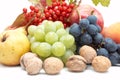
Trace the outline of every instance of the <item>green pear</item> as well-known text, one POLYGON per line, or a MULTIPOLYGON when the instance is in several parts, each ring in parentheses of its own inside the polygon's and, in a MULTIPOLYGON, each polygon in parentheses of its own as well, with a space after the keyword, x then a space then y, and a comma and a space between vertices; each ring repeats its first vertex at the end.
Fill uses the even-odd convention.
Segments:
POLYGON ((4 65, 11 66, 15 66, 20 64, 20 57, 24 54, 30 50, 30 43, 26 35, 26 32, 24 28, 18 28, 14 30, 8 30, 4 31, 1 33, 0 34, 0 63, 4 65))

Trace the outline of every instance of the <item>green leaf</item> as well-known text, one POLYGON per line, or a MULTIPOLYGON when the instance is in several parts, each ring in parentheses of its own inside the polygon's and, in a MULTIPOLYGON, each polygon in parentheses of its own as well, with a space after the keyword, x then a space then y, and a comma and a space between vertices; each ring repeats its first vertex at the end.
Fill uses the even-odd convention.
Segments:
POLYGON ((107 7, 109 6, 110 2, 110 0, 100 0, 101 5, 107 7))
POLYGON ((47 5, 51 6, 50 5, 52 4, 52 0, 46 0, 47 5))
POLYGON ((27 0, 34 4, 38 4, 40 1, 41 0, 27 0))
POLYGON ((92 0, 93 4, 95 4, 97 6, 100 1, 98 0, 92 0))

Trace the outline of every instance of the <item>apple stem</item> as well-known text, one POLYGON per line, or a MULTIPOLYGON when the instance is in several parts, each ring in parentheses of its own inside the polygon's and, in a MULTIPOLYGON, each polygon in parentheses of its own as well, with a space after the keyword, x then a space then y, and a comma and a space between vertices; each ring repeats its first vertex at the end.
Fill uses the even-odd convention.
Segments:
POLYGON ((94 11, 93 9, 91 12, 91 15, 93 15, 94 11))
POLYGON ((2 39, 1 42, 2 42, 6 41, 7 37, 7 36, 8 35, 4 34, 2 39))

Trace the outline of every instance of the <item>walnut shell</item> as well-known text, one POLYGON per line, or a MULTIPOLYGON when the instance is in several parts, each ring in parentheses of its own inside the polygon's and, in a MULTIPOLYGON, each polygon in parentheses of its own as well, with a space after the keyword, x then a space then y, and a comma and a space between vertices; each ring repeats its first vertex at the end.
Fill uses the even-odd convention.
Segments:
POLYGON ((105 72, 109 69, 111 65, 111 61, 106 57, 102 56, 98 56, 94 58, 92 62, 92 65, 95 71, 100 72, 105 72))
POLYGON ((26 67, 29 63, 28 64, 29 59, 34 58, 32 57, 37 57, 37 55, 31 52, 29 52, 25 53, 25 54, 21 56, 20 60, 20 64, 23 69, 27 68, 26 67))
POLYGON ((81 47, 79 51, 80 56, 84 57, 89 65, 89 63, 91 63, 95 56, 96 58, 97 54, 97 53, 95 49, 89 46, 85 45, 81 47))
POLYGON ((45 60, 43 64, 43 67, 46 73, 51 75, 56 74, 57 74, 63 69, 64 65, 62 61, 58 58, 54 57, 50 57, 46 59, 45 60))
POLYGON ((80 72, 85 70, 87 66, 86 65, 86 61, 82 56, 78 55, 72 55, 74 56, 70 56, 66 63, 66 67, 67 67, 69 71, 80 72))
POLYGON ((28 74, 33 75, 38 74, 42 68, 42 65, 43 63, 41 59, 37 57, 32 57, 34 58, 29 59, 28 63, 26 67, 26 70, 28 74))

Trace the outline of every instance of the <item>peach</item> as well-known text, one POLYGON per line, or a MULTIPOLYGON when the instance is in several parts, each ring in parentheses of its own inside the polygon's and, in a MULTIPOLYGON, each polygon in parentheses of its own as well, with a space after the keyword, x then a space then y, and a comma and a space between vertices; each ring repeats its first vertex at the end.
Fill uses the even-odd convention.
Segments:
POLYGON ((116 43, 120 43, 120 22, 117 22, 112 24, 108 27, 104 27, 102 31, 103 36, 106 37, 112 38, 116 43))

